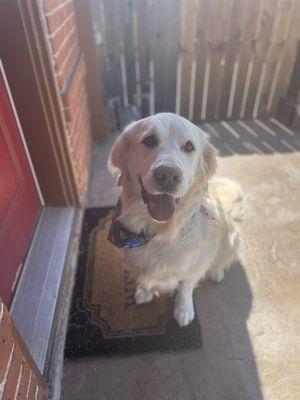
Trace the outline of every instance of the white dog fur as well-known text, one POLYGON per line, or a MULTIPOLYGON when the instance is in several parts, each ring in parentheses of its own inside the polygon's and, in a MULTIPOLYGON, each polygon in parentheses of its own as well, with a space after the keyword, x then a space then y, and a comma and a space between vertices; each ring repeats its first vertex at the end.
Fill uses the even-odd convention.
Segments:
POLYGON ((126 268, 130 269, 135 275, 137 286, 135 296, 137 305, 152 300, 155 292, 176 292, 174 315, 180 326, 185 326, 194 319, 193 290, 201 280, 207 277, 219 283, 223 278, 225 270, 237 259, 237 251, 240 243, 233 216, 241 215, 243 192, 238 184, 226 178, 213 178, 217 165, 217 151, 209 142, 207 134, 186 119, 171 113, 161 113, 130 124, 118 138, 110 154, 108 164, 112 172, 120 174, 119 182, 122 187, 121 195, 123 210, 119 220, 129 229, 138 233, 142 231, 154 238, 145 246, 135 249, 124 250, 126 268), (153 174, 158 166, 173 166, 182 172, 182 179, 172 196, 180 199, 173 216, 167 222, 159 222, 152 217, 141 195, 141 181, 146 191, 152 195, 159 195, 153 174), (153 148, 147 147, 142 140, 149 136, 154 136, 157 143, 153 148), (194 148, 190 153, 185 151, 187 142, 191 142, 194 148), (201 204, 207 212, 200 210, 201 204))

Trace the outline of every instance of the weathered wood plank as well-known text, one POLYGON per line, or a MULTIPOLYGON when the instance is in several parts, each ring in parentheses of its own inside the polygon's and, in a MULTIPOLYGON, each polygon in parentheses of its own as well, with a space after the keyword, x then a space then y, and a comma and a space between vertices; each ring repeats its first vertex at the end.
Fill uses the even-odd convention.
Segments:
POLYGON ((198 9, 197 18, 196 43, 193 51, 195 52, 194 58, 197 64, 197 72, 195 84, 194 114, 195 122, 206 120, 207 104, 208 92, 211 79, 211 72, 210 74, 211 63, 210 59, 209 36, 206 34, 209 30, 209 17, 212 13, 212 3, 208 2, 205 0, 200 0, 198 9))
POLYGON ((273 33, 274 17, 277 5, 277 0, 265 0, 259 3, 260 7, 255 32, 252 57, 253 67, 251 75, 250 84, 246 107, 244 118, 252 118, 255 113, 256 104, 260 99, 263 81, 266 73, 265 55, 269 45, 270 39, 273 33))
POLYGON ((244 3, 245 11, 245 20, 243 26, 241 27, 242 31, 242 41, 239 54, 239 65, 236 84, 236 88, 231 117, 234 119, 243 118, 246 105, 247 95, 250 86, 251 70, 253 66, 253 51, 255 32, 259 11, 259 0, 249 0, 244 3))
POLYGON ((212 8, 213 12, 211 17, 212 19, 210 23, 210 37, 209 41, 210 51, 210 74, 211 78, 209 82, 207 102, 206 120, 210 121, 217 120, 220 106, 222 91, 222 84, 224 77, 226 43, 228 36, 230 27, 229 20, 229 16, 231 8, 231 3, 229 0, 226 2, 222 0, 212 0, 212 8))
POLYGON ((122 100, 123 95, 122 80, 120 58, 120 32, 119 17, 120 11, 117 2, 113 1, 105 0, 103 2, 103 10, 105 22, 105 33, 104 37, 108 60, 109 67, 109 73, 108 78, 110 81, 110 97, 118 97, 122 100))
POLYGON ((300 37, 300 2, 297 0, 294 1, 293 7, 290 30, 287 39, 284 44, 281 53, 280 57, 277 62, 278 74, 277 80, 274 83, 274 89, 272 86, 269 94, 267 106, 267 113, 270 115, 275 115, 278 105, 280 98, 286 96, 288 87, 291 77, 293 69, 294 64, 296 60, 297 52, 297 47, 299 43, 300 37))
POLYGON ((237 2, 233 2, 230 14, 230 28, 225 51, 225 61, 224 78, 222 84, 222 89, 221 102, 218 115, 219 119, 224 119, 231 118, 233 98, 233 90, 235 90, 237 69, 239 65, 239 54, 242 41, 242 29, 244 22, 246 11, 243 0, 237 2))
POLYGON ((137 34, 138 42, 137 46, 139 55, 140 72, 141 88, 141 103, 142 101, 141 110, 142 116, 146 116, 149 115, 150 92, 149 71, 150 45, 149 35, 149 31, 151 27, 150 11, 152 6, 152 2, 150 0, 146 0, 142 2, 138 0, 134 0, 135 9, 137 14, 137 34))
POLYGON ((126 76, 126 84, 127 96, 128 104, 134 105, 136 102, 136 86, 135 63, 135 56, 133 28, 133 21, 132 17, 133 13, 133 0, 119 0, 119 16, 120 32, 121 36, 120 41, 121 49, 124 53, 124 64, 126 76))
POLYGON ((273 24, 273 34, 270 40, 267 52, 265 56, 266 72, 261 95, 257 103, 257 108, 255 111, 255 118, 259 115, 267 115, 268 100, 273 85, 278 78, 278 68, 280 65, 286 42, 290 34, 291 23, 293 12, 294 0, 279 0, 273 24))
POLYGON ((179 67, 181 70, 181 74, 179 70, 178 80, 177 101, 178 103, 177 110, 182 116, 188 117, 190 104, 191 71, 192 63, 196 64, 196 53, 195 49, 197 42, 197 20, 200 0, 181 0, 181 15, 180 44, 179 55, 181 64, 179 67))
POLYGON ((155 72, 155 108, 156 112, 169 111, 175 111, 175 105, 176 87, 174 83, 176 80, 176 74, 178 51, 180 8, 179 0, 159 0, 154 3, 153 12, 153 22, 152 26, 153 44, 153 57, 155 72))
POLYGON ((112 83, 110 77, 110 72, 111 68, 108 55, 107 46, 107 32, 105 11, 104 4, 104 0, 100 0, 97 2, 92 2, 93 10, 93 17, 97 27, 97 40, 100 45, 101 42, 101 56, 99 60, 100 70, 102 75, 103 91, 104 95, 107 99, 111 97, 111 91, 112 93, 111 85, 112 83))

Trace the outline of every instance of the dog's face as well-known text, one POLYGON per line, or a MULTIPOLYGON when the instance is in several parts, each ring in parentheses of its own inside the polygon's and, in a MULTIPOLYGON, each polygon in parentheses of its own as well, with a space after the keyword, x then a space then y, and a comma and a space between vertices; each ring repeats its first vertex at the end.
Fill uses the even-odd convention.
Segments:
POLYGON ((214 172, 216 165, 216 151, 208 142, 207 135, 201 130, 186 119, 170 113, 162 113, 142 120, 129 125, 116 142, 109 157, 109 165, 113 172, 117 171, 121 173, 122 184, 133 182, 139 185, 141 199, 147 204, 149 212, 153 219, 162 222, 170 220, 174 213, 177 205, 181 199, 195 182, 199 174, 210 176, 214 172))

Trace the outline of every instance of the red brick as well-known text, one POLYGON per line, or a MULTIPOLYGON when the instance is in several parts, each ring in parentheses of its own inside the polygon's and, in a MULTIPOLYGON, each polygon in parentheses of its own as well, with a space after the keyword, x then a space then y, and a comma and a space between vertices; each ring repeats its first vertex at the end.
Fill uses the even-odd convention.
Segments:
POLYGON ((77 34, 76 27, 74 17, 72 18, 62 30, 57 33, 54 37, 50 37, 50 38, 53 54, 61 53, 64 49, 71 47, 73 44, 75 39, 77 40, 76 32, 77 34))
POLYGON ((11 364, 9 370, 6 383, 5 385, 3 398, 6 400, 12 400, 14 397, 19 376, 23 362, 23 357, 21 352, 18 346, 16 345, 15 345, 11 364))
POLYGON ((57 65, 58 77, 59 86, 62 90, 64 88, 68 80, 70 74, 78 56, 79 52, 79 47, 77 42, 75 46, 71 51, 71 53, 67 56, 68 58, 65 65, 64 65, 62 70, 61 67, 58 63, 57 65))
MULTIPOLYGON (((12 400, 16 397, 17 399, 22 400, 26 398, 26 397, 30 373, 34 381, 31 388, 31 393, 28 399, 30 400, 34 400, 35 398, 33 394, 34 388, 37 384, 36 378, 31 371, 31 368, 27 361, 28 355, 24 349, 24 345, 20 346, 18 341, 18 337, 15 332, 16 328, 14 327, 9 314, 6 308, 0 300, 0 312, 3 306, 3 315, 0 324, 0 382, 2 382, 7 371, 6 379, 4 387, 3 400, 12 400)), ((40 387, 41 395, 46 396, 42 387, 40 387)))
POLYGON ((59 4, 60 0, 43 0, 42 4, 42 8, 44 13, 47 13, 52 10, 59 4))
POLYGON ((72 102, 68 105, 70 110, 71 116, 71 122, 72 126, 71 130, 73 130, 73 127, 78 119, 83 106, 84 100, 86 96, 86 92, 84 87, 85 86, 81 85, 78 87, 78 91, 77 95, 72 102))
POLYGON ((78 149, 78 137, 80 137, 81 127, 82 122, 85 115, 88 111, 86 105, 86 98, 85 100, 86 94, 87 93, 83 92, 83 96, 80 100, 80 103, 78 107, 78 111, 74 115, 71 126, 70 133, 71 137, 74 137, 74 150, 77 151, 78 149))
MULTIPOLYGON (((75 14, 69 14, 73 16, 71 16, 67 23, 65 23, 66 19, 61 23, 65 25, 61 28, 57 28, 59 29, 56 33, 54 32, 49 32, 49 34, 55 33, 53 34, 55 35, 50 37, 53 53, 56 53, 60 46, 61 45, 68 34, 74 27, 76 28, 75 14)), ((66 17, 69 18, 69 17, 70 16, 66 17)))
POLYGON ((48 397, 46 396, 48 395, 44 394, 46 393, 40 390, 38 393, 38 400, 47 400, 48 397))
POLYGON ((82 90, 86 91, 85 84, 85 70, 84 66, 81 61, 77 68, 77 70, 73 78, 71 87, 70 88, 67 94, 64 99, 64 105, 69 107, 70 109, 75 110, 76 110, 76 104, 78 104, 78 97, 80 97, 80 94, 82 90))
POLYGON ((84 140, 81 141, 80 146, 80 151, 78 148, 78 156, 79 158, 78 163, 78 167, 79 171, 83 171, 81 175, 82 179, 85 179, 87 175, 88 169, 89 158, 91 141, 89 131, 90 130, 89 123, 88 115, 86 114, 84 119, 84 123, 82 126, 80 133, 80 137, 84 137, 84 140))
POLYGON ((53 52, 53 56, 56 64, 61 66, 66 57, 68 53, 68 50, 74 45, 77 40, 78 42, 76 29, 71 31, 70 31, 66 37, 64 38, 65 42, 60 43, 60 48, 56 49, 53 52))
POLYGON ((69 106, 76 101, 76 96, 77 98, 79 90, 83 87, 85 91, 85 87, 84 82, 86 72, 85 67, 84 61, 82 58, 77 67, 77 69, 73 78, 72 85, 69 90, 64 100, 64 104, 69 106))
POLYGON ((28 400, 35 400, 35 396, 36 390, 38 386, 35 376, 32 374, 29 388, 28 393, 28 400))
POLYGON ((21 400, 26 399, 26 396, 28 388, 30 376, 31 372, 29 367, 24 361, 23 365, 22 376, 18 392, 17 397, 18 400, 21 400))
POLYGON ((58 63, 58 68, 59 72, 62 72, 68 78, 77 59, 79 52, 80 52, 79 47, 78 41, 76 41, 71 47, 66 57, 66 58, 60 66, 58 63))
MULTIPOLYGON (((62 99, 66 111, 65 116, 66 131, 70 153, 74 170, 74 174, 78 192, 81 197, 86 189, 86 185, 90 152, 91 142, 89 120, 89 109, 87 103, 85 83, 85 60, 82 58, 73 78, 71 87, 68 92, 62 99)), ((64 21, 74 12, 73 2, 69 3, 51 15, 51 13, 59 4, 63 4, 65 0, 43 0, 43 10, 46 15, 47 26, 52 52, 57 82, 61 91, 64 89, 69 78, 70 74, 80 52, 80 47, 76 27, 72 36, 68 36, 76 26, 76 16, 70 17, 64 25, 64 21)))
POLYGON ((70 15, 74 10, 74 8, 72 2, 71 2, 61 9, 54 14, 47 16, 46 14, 46 18, 48 29, 48 33, 50 33, 55 32, 57 28, 61 25, 68 15, 70 15))
POLYGON ((0 326, 0 352, 1 356, 0 361, 0 383, 3 379, 3 377, 5 373, 7 364, 10 356, 13 344, 13 342, 11 334, 11 322, 10 317, 6 308, 2 302, 1 304, 1 299, 0 302, 0 312, 2 308, 2 304, 3 304, 3 315, 2 320, 0 326))

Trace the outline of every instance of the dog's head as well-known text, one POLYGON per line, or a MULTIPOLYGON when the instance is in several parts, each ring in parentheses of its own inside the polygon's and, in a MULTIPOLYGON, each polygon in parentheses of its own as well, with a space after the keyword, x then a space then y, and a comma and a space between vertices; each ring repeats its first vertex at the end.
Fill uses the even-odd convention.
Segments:
POLYGON ((180 200, 196 182, 199 182, 199 176, 206 180, 215 172, 217 152, 209 142, 206 133, 186 119, 171 113, 161 113, 130 124, 116 141, 110 154, 108 163, 112 172, 121 172, 121 185, 133 183, 138 188, 141 198, 147 206, 151 217, 157 221, 164 222, 171 219, 180 200))

